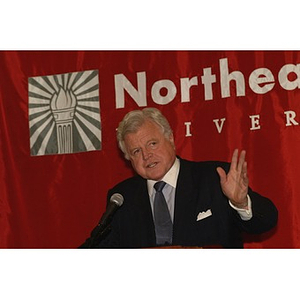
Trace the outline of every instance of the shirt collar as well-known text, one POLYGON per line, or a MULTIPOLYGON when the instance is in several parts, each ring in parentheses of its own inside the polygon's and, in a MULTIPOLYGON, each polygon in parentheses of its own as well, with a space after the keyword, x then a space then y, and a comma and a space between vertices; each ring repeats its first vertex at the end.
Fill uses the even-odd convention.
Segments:
MULTIPOLYGON (((173 165, 170 169, 161 180, 165 182, 174 188, 176 188, 178 175, 179 174, 180 162, 178 158, 176 158, 173 165)), ((153 192, 153 188, 154 184, 158 181, 151 180, 147 180, 147 184, 149 195, 151 196, 153 192)))

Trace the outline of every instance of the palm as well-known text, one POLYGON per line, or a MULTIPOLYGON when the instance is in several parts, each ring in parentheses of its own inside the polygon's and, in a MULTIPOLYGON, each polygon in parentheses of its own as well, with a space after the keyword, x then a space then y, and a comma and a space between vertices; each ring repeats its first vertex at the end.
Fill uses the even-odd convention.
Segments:
POLYGON ((246 151, 242 150, 238 161, 238 149, 236 149, 233 154, 232 158, 231 167, 227 175, 222 168, 218 167, 217 170, 219 174, 221 187, 223 192, 226 196, 231 201, 233 205, 240 206, 244 206, 246 202, 248 190, 247 164, 245 160, 246 151))

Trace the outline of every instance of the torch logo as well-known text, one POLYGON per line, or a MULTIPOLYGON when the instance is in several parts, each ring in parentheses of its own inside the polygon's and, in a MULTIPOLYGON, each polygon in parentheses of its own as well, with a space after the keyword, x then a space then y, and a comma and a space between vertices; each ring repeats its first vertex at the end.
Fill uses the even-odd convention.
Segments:
POLYGON ((98 70, 87 71, 47 76, 33 77, 29 78, 29 116, 30 138, 30 150, 32 155, 63 154, 97 150, 101 150, 101 127, 100 116, 99 93, 98 70))
POLYGON ((65 91, 61 86, 57 95, 56 92, 52 98, 50 104, 53 116, 56 124, 56 128, 58 149, 58 153, 73 153, 73 133, 72 129, 73 125, 72 126, 73 121, 75 108, 77 101, 75 95, 69 91, 65 91))

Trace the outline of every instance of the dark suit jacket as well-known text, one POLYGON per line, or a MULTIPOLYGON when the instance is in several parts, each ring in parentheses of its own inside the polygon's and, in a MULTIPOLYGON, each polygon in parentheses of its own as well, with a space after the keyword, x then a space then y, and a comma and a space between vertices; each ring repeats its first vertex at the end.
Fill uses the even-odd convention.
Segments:
MULTIPOLYGON (((216 169, 219 165, 228 171, 230 164, 221 162, 193 162, 180 159, 180 169, 176 188, 173 233, 173 245, 202 247, 213 245, 228 248, 243 248, 242 231, 258 234, 268 231, 276 225, 278 216, 277 209, 271 201, 249 189, 249 193, 252 203, 253 217, 248 221, 243 221, 238 214, 229 204, 221 189, 219 176, 216 169), (210 209, 212 215, 197 222, 197 215, 210 209)), ((95 243, 96 247, 105 248, 142 248, 155 247, 155 231, 146 180, 139 176, 135 176, 120 183, 108 192, 108 200, 114 192, 124 195, 124 204, 118 209, 113 218, 110 231, 104 239, 95 243)), ((84 248, 90 247, 91 237, 80 247, 84 248)))

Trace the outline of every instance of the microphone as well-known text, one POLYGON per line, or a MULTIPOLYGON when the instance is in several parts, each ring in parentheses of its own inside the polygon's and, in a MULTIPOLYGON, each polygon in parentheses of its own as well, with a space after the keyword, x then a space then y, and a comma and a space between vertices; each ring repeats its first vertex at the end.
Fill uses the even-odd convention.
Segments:
POLYGON ((121 194, 117 193, 116 193, 112 195, 108 204, 105 212, 102 216, 98 224, 93 230, 91 234, 90 238, 88 238, 84 244, 79 247, 81 248, 92 248, 106 236, 110 230, 109 226, 113 216, 116 211, 119 207, 123 205, 124 199, 124 198, 121 194))
POLYGON ((116 210, 122 205, 124 201, 124 197, 120 194, 118 193, 116 193, 112 195, 108 204, 105 212, 102 216, 97 226, 100 227, 106 227, 110 222, 116 210))

